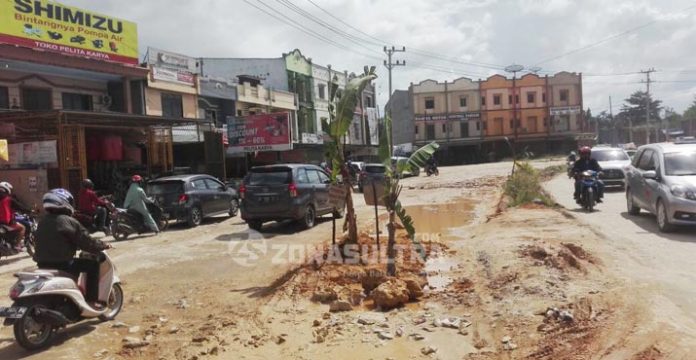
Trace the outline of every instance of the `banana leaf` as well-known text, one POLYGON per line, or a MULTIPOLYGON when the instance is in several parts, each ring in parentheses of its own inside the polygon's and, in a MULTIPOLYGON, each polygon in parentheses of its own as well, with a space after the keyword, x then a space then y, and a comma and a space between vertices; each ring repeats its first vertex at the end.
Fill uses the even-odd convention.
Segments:
POLYGON ((410 168, 415 169, 422 168, 426 163, 433 155, 436 150, 441 146, 434 141, 420 148, 409 157, 408 162, 410 168))

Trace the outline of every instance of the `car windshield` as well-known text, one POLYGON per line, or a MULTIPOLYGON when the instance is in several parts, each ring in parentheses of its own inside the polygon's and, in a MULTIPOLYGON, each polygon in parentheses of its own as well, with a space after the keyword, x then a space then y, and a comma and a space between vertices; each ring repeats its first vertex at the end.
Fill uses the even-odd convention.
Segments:
POLYGON ((147 189, 147 193, 151 195, 156 195, 178 193, 183 193, 183 181, 169 181, 167 182, 155 182, 148 184, 147 189))
POLYGON ((696 175, 696 152, 678 152, 676 153, 667 153, 664 155, 665 167, 665 174, 669 176, 691 176, 696 175))
POLYGON ((249 176, 246 182, 249 186, 264 185, 277 185, 288 184, 291 182, 290 169, 274 169, 272 170, 252 171, 249 176))
POLYGON ((628 156, 624 151, 618 150, 610 150, 596 151, 596 150, 592 152, 592 158, 600 162, 611 161, 626 161, 630 160, 628 156))
POLYGON ((384 173, 386 172, 386 168, 384 166, 378 165, 373 165, 371 166, 366 166, 365 171, 368 173, 384 173))

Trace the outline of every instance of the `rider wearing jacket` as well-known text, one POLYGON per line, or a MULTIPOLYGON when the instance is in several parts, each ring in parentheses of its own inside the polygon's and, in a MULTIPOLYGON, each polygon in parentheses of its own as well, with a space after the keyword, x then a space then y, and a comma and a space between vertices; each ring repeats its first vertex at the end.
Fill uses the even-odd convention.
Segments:
POLYGON ((78 197, 78 210, 83 213, 95 218, 95 224, 98 229, 104 232, 108 235, 109 234, 109 230, 106 225, 107 211, 107 204, 103 199, 99 198, 94 190, 94 183, 89 179, 84 179, 78 197))
POLYGON ((75 258, 76 250, 81 250, 92 253, 98 253, 112 247, 108 244, 90 237, 88 230, 83 227, 78 220, 72 217, 74 201, 71 193, 64 189, 54 189, 44 195, 43 204, 46 214, 39 223, 36 233, 36 246, 34 259, 40 269, 52 269, 64 271, 73 274, 76 278, 81 273, 86 273, 87 277, 85 298, 91 305, 98 308, 104 305, 98 302, 99 278, 99 262, 88 259, 75 258))
POLYGON ((14 250, 18 251, 22 251, 22 241, 25 236, 26 230, 25 226, 15 220, 15 208, 17 208, 19 204, 12 197, 12 192, 13 188, 11 184, 7 182, 0 182, 0 225, 6 225, 12 232, 16 233, 16 236, 14 246, 14 250))
POLYGON ((143 181, 142 177, 138 175, 134 175, 131 180, 131 184, 126 196, 124 203, 126 209, 135 211, 142 215, 144 223, 149 229, 157 234, 160 232, 156 223, 147 208, 148 203, 153 204, 152 200, 148 198, 144 190, 142 189, 141 184, 143 181))
MULTIPOLYGON (((580 158, 574 163, 573 172, 575 176, 575 187, 574 198, 579 201, 582 181, 579 175, 588 170, 599 172, 603 170, 597 161, 591 157, 591 147, 585 146, 580 149, 580 158)), ((599 179, 597 180, 598 194, 598 202, 602 202, 604 190, 604 183, 599 179)))

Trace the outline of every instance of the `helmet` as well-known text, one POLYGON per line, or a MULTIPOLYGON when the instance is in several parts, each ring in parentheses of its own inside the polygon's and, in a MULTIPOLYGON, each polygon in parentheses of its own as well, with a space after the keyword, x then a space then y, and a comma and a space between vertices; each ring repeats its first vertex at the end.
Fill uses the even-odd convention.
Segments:
POLYGON ((587 146, 582 146, 579 151, 580 155, 586 155, 584 154, 590 155, 591 153, 591 148, 587 146))
POLYGON ((6 192, 8 195, 12 193, 13 187, 10 183, 6 182, 0 182, 0 191, 6 192))
POLYGON ((83 188, 92 189, 94 188, 94 183, 89 179, 84 179, 82 182, 82 186, 83 188))
POLYGON ((575 151, 571 151, 570 154, 570 155, 575 156, 576 156, 576 152, 575 151))
POLYGON ((135 174, 137 175, 133 175, 131 179, 131 182, 135 182, 139 183, 139 182, 143 181, 143 178, 139 175, 135 174))
POLYGON ((43 208, 47 210, 53 209, 54 210, 67 210, 72 214, 74 211, 74 197, 68 190, 60 188, 51 190, 43 196, 43 208))

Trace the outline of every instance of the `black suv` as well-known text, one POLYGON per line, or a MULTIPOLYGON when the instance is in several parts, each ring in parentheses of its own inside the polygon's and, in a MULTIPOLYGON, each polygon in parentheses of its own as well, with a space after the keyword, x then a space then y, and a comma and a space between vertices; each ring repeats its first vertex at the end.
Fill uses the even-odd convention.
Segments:
POLYGON ((180 175, 160 178, 149 182, 147 186, 146 193, 153 198, 163 209, 164 213, 169 215, 169 218, 178 221, 185 221, 192 227, 200 225, 204 217, 225 214, 236 217, 239 207, 239 200, 237 191, 231 188, 209 175, 180 175))
POLYGON ((332 205, 329 197, 330 177, 323 169, 317 166, 308 164, 284 164, 254 167, 250 170, 239 189, 241 201, 241 218, 246 221, 251 229, 260 230, 264 222, 290 220, 298 221, 304 228, 310 228, 314 226, 316 217, 323 215, 330 214, 338 218, 344 217, 345 203, 338 208, 332 205))

